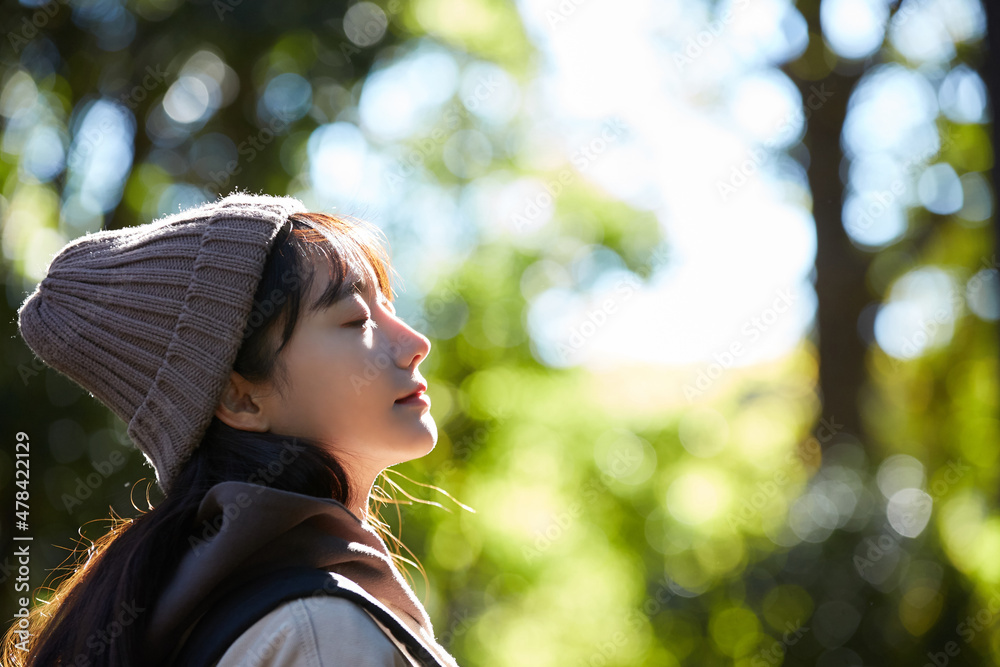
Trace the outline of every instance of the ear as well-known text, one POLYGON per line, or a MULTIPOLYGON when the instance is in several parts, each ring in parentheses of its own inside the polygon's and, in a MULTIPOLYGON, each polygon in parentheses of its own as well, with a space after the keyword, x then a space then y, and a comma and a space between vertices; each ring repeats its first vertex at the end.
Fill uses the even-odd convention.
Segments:
POLYGON ((262 396, 264 392, 255 384, 247 380, 235 371, 231 371, 229 379, 214 413, 220 420, 229 426, 240 430, 258 432, 266 432, 269 428, 268 418, 258 397, 262 396))

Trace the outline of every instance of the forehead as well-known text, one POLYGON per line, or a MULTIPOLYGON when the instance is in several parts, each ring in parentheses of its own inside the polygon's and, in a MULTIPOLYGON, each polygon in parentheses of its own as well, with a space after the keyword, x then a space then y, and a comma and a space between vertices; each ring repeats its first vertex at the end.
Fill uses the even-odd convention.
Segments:
POLYGON ((353 269, 349 272, 344 282, 348 289, 348 293, 358 293, 369 299, 381 296, 381 290, 375 276, 370 267, 364 265, 364 272, 358 272, 353 269))
POLYGON ((359 294, 366 300, 374 300, 382 297, 380 286, 373 270, 366 262, 351 263, 346 268, 346 273, 342 280, 337 276, 331 275, 331 266, 323 263, 315 267, 314 275, 310 292, 309 304, 310 310, 318 310, 328 308, 343 300, 348 298, 355 294, 359 294))

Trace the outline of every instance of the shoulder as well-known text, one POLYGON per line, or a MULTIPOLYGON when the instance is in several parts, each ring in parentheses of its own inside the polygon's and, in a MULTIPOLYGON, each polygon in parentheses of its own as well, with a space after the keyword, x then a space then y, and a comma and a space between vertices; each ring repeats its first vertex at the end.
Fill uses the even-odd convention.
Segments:
POLYGON ((215 666, 217 667, 406 667, 410 664, 393 642, 366 611, 350 600, 333 596, 317 596, 284 602, 259 620, 237 638, 215 666))

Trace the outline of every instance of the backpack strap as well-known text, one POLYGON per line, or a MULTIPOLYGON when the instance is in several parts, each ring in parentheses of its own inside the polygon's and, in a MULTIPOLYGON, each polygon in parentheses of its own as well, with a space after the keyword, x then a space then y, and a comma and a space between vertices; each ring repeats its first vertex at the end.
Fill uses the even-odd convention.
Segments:
POLYGON ((333 595, 350 600, 364 609, 381 622, 423 667, 445 667, 427 648, 418 637, 378 600, 354 582, 340 574, 320 569, 296 566, 282 569, 267 574, 223 594, 196 623, 193 630, 169 664, 186 667, 210 667, 218 661, 233 642, 257 621, 285 601, 322 595, 333 595))

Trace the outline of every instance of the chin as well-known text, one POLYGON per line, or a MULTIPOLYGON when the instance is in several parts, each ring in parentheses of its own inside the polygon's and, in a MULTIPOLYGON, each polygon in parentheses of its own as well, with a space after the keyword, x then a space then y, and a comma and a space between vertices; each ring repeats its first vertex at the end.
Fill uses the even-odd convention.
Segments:
POLYGON ((424 428, 419 429, 417 433, 410 436, 396 448, 399 463, 420 458, 430 453, 436 445, 438 438, 438 433, 436 423, 430 418, 420 421, 424 428))
POLYGON ((424 456, 432 451, 436 445, 438 438, 438 432, 436 424, 433 419, 428 416, 426 423, 428 428, 424 438, 420 441, 422 452, 419 456, 424 456))

